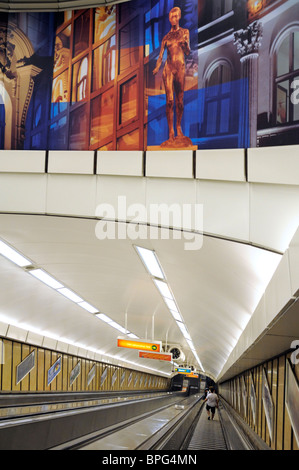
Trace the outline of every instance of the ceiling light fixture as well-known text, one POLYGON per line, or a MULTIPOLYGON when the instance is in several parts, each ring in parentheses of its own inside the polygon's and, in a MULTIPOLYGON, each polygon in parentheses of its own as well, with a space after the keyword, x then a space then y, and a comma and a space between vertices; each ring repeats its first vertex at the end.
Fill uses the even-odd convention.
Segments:
POLYGON ((184 323, 180 322, 177 322, 177 324, 181 331, 183 335, 186 340, 190 340, 191 342, 191 338, 184 323))
POLYGON ((97 313, 98 312, 100 311, 85 301, 81 302, 80 302, 77 304, 89 312, 93 314, 97 313))
POLYGON ((111 318, 106 315, 102 313, 97 314, 95 316, 101 320, 107 323, 109 323, 113 320, 111 318))
POLYGON ((168 307, 171 311, 178 312, 178 308, 174 300, 168 298, 164 298, 165 301, 168 307))
POLYGON ((67 288, 63 287, 63 288, 57 290, 57 291, 66 297, 70 300, 76 303, 84 302, 83 301, 83 299, 76 294, 74 292, 67 288))
POLYGON ((125 328, 120 325, 116 322, 106 315, 102 313, 99 313, 95 315, 97 318, 103 321, 112 327, 124 334, 127 335, 132 338, 138 338, 138 337, 125 328))
POLYGON ((166 282, 156 279, 154 279, 154 283, 155 283, 158 289, 162 296, 173 300, 173 296, 171 292, 170 291, 169 287, 166 282))
POLYGON ((144 264, 149 272, 153 277, 161 279, 165 279, 165 277, 157 258, 155 252, 151 250, 137 246, 136 245, 136 249, 144 264))
POLYGON ((35 277, 44 283, 48 286, 53 288, 56 289, 60 289, 64 287, 64 286, 51 276, 41 269, 33 269, 29 271, 28 271, 31 275, 35 277))
POLYGON ((27 267, 31 265, 32 265, 31 261, 26 258, 23 256, 18 252, 2 241, 0 241, 0 254, 19 266, 20 267, 27 267))
POLYGON ((170 312, 174 318, 177 322, 182 322, 183 324, 183 320, 179 312, 172 310, 170 310, 170 312))

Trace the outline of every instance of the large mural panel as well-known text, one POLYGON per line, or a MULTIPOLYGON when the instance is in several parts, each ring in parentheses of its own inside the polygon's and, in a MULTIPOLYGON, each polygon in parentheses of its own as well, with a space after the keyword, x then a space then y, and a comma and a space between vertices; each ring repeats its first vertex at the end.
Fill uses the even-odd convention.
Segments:
POLYGON ((17 13, 1 14, 0 25, 0 149, 130 150, 239 148, 299 144, 299 4, 297 0, 132 0, 129 2, 83 10, 52 13, 17 13))

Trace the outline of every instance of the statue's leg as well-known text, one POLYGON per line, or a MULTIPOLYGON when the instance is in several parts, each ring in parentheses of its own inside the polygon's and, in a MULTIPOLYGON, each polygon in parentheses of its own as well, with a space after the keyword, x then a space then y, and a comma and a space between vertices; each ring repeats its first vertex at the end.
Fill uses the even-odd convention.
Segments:
POLYGON ((166 65, 163 71, 163 78, 166 95, 166 115, 168 124, 169 132, 169 140, 173 140, 175 136, 173 124, 174 105, 173 82, 173 75, 170 70, 166 65))
POLYGON ((176 79, 174 83, 174 87, 176 98, 176 126, 177 136, 179 137, 183 136, 183 133, 181 128, 181 124, 184 108, 184 95, 185 73, 185 69, 183 66, 178 72, 176 75, 176 79))

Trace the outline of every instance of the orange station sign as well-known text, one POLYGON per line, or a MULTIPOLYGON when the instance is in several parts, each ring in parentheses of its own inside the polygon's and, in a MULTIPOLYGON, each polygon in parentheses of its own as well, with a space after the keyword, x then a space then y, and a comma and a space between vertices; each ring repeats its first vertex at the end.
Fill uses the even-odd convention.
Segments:
POLYGON ((152 352, 160 352, 162 348, 161 347, 161 343, 159 342, 146 342, 142 341, 130 340, 119 338, 117 340, 117 346, 131 349, 135 349, 140 350, 152 352))
POLYGON ((139 356, 140 358, 149 359, 159 360, 168 361, 172 361, 172 354, 162 353, 151 352, 139 351, 139 356))
POLYGON ((199 378, 199 375, 195 373, 191 372, 193 373, 189 373, 185 374, 186 377, 195 378, 199 378))

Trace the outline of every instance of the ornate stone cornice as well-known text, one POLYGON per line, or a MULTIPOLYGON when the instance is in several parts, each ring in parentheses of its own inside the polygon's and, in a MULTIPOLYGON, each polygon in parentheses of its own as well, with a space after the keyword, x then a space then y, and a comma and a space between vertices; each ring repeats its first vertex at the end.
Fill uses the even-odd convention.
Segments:
POLYGON ((237 51, 241 56, 242 58, 251 54, 257 54, 260 46, 261 46, 262 35, 263 31, 261 22, 256 21, 251 24, 245 29, 240 30, 234 33, 234 43, 237 47, 237 51))

